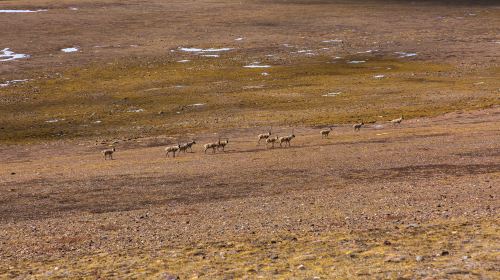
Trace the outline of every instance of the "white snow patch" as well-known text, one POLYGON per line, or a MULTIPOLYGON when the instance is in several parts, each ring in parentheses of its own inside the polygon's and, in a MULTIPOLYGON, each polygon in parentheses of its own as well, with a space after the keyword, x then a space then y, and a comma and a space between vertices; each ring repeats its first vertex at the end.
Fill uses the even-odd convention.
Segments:
POLYGON ((385 75, 374 75, 376 76, 372 76, 377 79, 381 79, 385 77, 385 75))
POLYGON ((266 76, 271 75, 267 72, 262 72, 261 74, 262 76, 266 76))
POLYGON ((177 61, 179 63, 186 63, 191 61, 189 60, 186 59, 177 61))
POLYGON ((6 48, 0 51, 0 61, 9 61, 23 58, 27 58, 31 56, 24 54, 17 54, 12 51, 11 52, 9 48, 6 48))
POLYGON ((77 7, 71 7, 68 9, 74 11, 79 10, 77 7))
POLYGON ((220 52, 233 50, 233 48, 210 48, 206 49, 194 48, 188 48, 180 47, 179 50, 186 52, 220 52))
POLYGON ((6 81, 5 83, 1 83, 0 86, 1 87, 6 87, 13 84, 20 83, 28 81, 28 79, 24 79, 20 80, 14 80, 6 81))
POLYGON ((333 58, 335 59, 341 59, 343 57, 337 56, 335 57, 333 58))
POLYGON ((210 57, 215 58, 220 57, 220 55, 216 54, 205 54, 200 56, 206 57, 210 57))
POLYGON ((269 68, 272 66, 268 65, 260 65, 259 62, 255 62, 249 65, 243 66, 245 68, 269 68))
POLYGON ((101 120, 97 120, 93 122, 97 124, 102 123, 102 121, 101 120))
POLYGON ((131 109, 126 112, 131 112, 136 113, 143 112, 146 110, 142 109, 131 109))
POLYGON ((51 119, 44 122, 49 123, 56 123, 60 121, 64 121, 66 119, 51 119))
POLYGON ((352 64, 358 64, 367 62, 363 60, 362 60, 360 61, 350 61, 347 63, 352 64))
POLYGON ((0 10, 0 13, 33 13, 42 12, 49 11, 46 9, 39 9, 37 10, 0 10))
POLYGON ((245 39, 242 37, 240 37, 233 40, 237 41, 241 41, 245 39))
POLYGON ((66 53, 77 52, 79 49, 76 47, 68 47, 70 48, 65 48, 61 49, 61 51, 66 53))
POLYGON ((342 92, 332 92, 330 93, 328 93, 321 96, 325 97, 332 97, 340 95, 342 92))
POLYGON ((357 52, 358 54, 367 53, 372 53, 378 51, 376 50, 369 50, 365 51, 357 52))
POLYGON ((196 104, 187 105, 190 106, 199 107, 200 106, 204 106, 207 104, 203 103, 194 103, 196 104))
POLYGON ((395 52, 395 54, 398 54, 400 58, 411 57, 417 56, 417 53, 413 53, 401 52, 395 52))

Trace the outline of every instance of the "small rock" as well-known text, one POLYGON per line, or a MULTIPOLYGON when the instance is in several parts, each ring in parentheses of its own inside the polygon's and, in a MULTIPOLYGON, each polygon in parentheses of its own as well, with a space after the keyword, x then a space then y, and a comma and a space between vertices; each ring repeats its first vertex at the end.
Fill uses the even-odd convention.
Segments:
POLYGON ((424 257, 419 255, 420 256, 416 256, 416 261, 419 262, 423 261, 424 257))
POLYGON ((273 254, 269 257, 274 260, 279 258, 278 255, 274 254, 273 254))
POLYGON ((389 242, 391 241, 385 240, 383 244, 386 245, 390 245, 393 243, 389 242))
POLYGON ((466 255, 462 257, 462 260, 466 260, 470 258, 470 257, 466 255))
POLYGON ((15 172, 11 172, 11 175, 16 175, 16 173, 15 172))
POLYGON ((304 265, 302 264, 301 264, 296 268, 300 270, 305 270, 306 269, 304 265))
POLYGON ((440 255, 441 256, 445 256, 449 255, 449 252, 445 250, 441 252, 440 255))

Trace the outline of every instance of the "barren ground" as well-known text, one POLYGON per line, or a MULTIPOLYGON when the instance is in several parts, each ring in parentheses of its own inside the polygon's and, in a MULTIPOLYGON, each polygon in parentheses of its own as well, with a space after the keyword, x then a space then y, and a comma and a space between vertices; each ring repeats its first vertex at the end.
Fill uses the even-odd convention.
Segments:
POLYGON ((0 63, 0 84, 21 78, 29 81, 0 86, 0 278, 37 279, 53 278, 218 279, 500 279, 499 230, 500 156, 499 41, 500 8, 494 1, 466 2, 423 1, 86 1, 0 1, 0 9, 49 9, 35 13, 18 14, 0 13, 0 50, 7 48, 31 57, 0 63), (274 135, 296 134, 291 147, 270 149, 256 143, 256 135, 271 128, 274 135), (165 158, 164 146, 196 138, 193 151, 174 158, 165 158), (229 138, 226 152, 204 154, 201 145, 219 138, 229 138), (221 52, 184 52, 178 47, 233 49, 221 52), (112 145, 117 148, 114 160, 103 161, 100 151, 112 145), (329 139, 321 139, 319 129, 334 126, 329 139), (354 133, 352 123, 363 120, 367 126, 354 133), (387 121, 405 115, 402 125, 392 125, 387 121), (78 53, 63 53, 59 49, 78 46, 78 53), (270 65, 270 68, 243 68, 247 65, 270 65))

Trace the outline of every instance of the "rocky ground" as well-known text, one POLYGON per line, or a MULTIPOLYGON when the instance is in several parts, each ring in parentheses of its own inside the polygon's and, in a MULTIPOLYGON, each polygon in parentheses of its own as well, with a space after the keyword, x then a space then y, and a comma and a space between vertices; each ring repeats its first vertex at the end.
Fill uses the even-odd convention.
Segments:
MULTIPOLYGON (((491 280, 498 276, 499 138, 499 109, 451 114, 436 118, 407 120, 397 127, 387 123, 369 125, 357 133, 347 126, 335 127, 329 139, 321 139, 318 129, 294 128, 296 136, 290 148, 266 149, 264 145, 256 145, 256 131, 235 131, 228 133, 229 143, 226 153, 204 154, 199 144, 193 152, 167 159, 163 153, 162 137, 118 142, 114 160, 104 161, 99 151, 103 146, 87 142, 68 142, 46 145, 3 148, 1 207, 2 273, 7 277, 38 275, 42 277, 149 276, 154 277, 168 273, 186 278, 285 277, 302 279, 307 277, 414 278, 429 276, 440 278, 482 277, 491 280)), ((198 144, 214 139, 212 135, 199 136, 198 144)), ((275 133, 285 134, 288 128, 274 128, 275 133)))

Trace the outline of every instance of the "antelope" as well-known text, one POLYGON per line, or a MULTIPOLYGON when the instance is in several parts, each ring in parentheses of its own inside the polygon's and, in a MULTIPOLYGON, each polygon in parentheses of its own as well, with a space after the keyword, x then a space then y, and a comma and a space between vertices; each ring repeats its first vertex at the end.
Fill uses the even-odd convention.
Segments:
POLYGON ((270 138, 272 137, 270 137, 266 139, 266 146, 267 148, 269 143, 270 144, 272 145, 271 148, 274 148, 274 145, 279 138, 280 137, 276 136, 274 137, 270 138))
POLYGON ((180 150, 181 145, 178 144, 174 146, 170 146, 165 148, 166 156, 167 157, 169 157, 169 154, 172 153, 173 153, 173 157, 175 158, 175 154, 180 150))
POLYGON ((323 139, 324 138, 328 138, 329 134, 332 130, 332 126, 331 128, 330 126, 328 130, 324 129, 326 130, 321 130, 320 133, 323 139))
POLYGON ((196 144, 196 142, 195 141, 191 141, 189 142, 188 142, 179 146, 179 152, 181 152, 181 151, 185 153, 186 153, 187 149, 190 149, 192 153, 192 145, 196 144))
POLYGON ((204 152, 205 154, 208 149, 212 149, 213 153, 215 153, 217 147, 219 142, 215 142, 217 143, 210 143, 204 144, 204 152))
POLYGON ((116 151, 114 147, 110 149, 103 150, 102 153, 104 156, 105 161, 108 158, 112 160, 113 160, 113 156, 112 156, 115 151, 116 151))
POLYGON ((228 143, 229 142, 228 139, 224 140, 225 141, 220 141, 220 138, 219 141, 217 143, 217 149, 222 148, 222 151, 225 152, 225 147, 228 143))
POLYGON ((258 144, 260 144, 260 141, 264 139, 265 140, 267 140, 271 135, 271 131, 270 129, 267 133, 263 134, 259 134, 258 137, 258 144))
POLYGON ((190 150, 192 153, 192 146, 197 143, 195 142, 197 141, 193 140, 185 144, 187 145, 187 146, 190 150))
POLYGON ((280 147, 282 147, 282 143, 285 143, 285 148, 287 143, 289 147, 291 143, 291 141, 294 137, 295 139, 295 135, 293 134, 290 135, 281 137, 278 140, 280 144, 280 147))
POLYGON ((179 145, 179 153, 182 152, 186 153, 186 151, 188 148, 188 146, 186 142, 185 144, 183 144, 179 145))
POLYGON ((354 124, 353 127, 355 131, 359 131, 364 124, 363 122, 359 122, 361 123, 354 124))
POLYGON ((394 119, 390 121, 392 124, 397 125, 395 124, 400 124, 402 122, 403 118, 402 114, 400 117, 401 118, 394 119))

